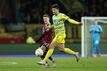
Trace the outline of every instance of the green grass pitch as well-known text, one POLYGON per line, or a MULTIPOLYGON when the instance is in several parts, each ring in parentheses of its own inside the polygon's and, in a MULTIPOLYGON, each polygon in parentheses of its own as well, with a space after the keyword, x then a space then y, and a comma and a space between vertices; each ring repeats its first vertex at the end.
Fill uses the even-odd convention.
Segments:
POLYGON ((78 64, 75 60, 75 58, 71 57, 55 57, 55 59, 57 63, 57 64, 56 68, 55 68, 51 66, 51 61, 50 63, 50 67, 48 68, 43 67, 45 66, 41 66, 37 64, 36 63, 41 59, 36 57, 34 58, 35 57, 27 58, 28 57, 24 58, 8 58, 4 57, 6 58, 0 58, 0 71, 107 71, 107 57, 103 57, 91 58, 81 58, 80 64, 79 62, 78 64))

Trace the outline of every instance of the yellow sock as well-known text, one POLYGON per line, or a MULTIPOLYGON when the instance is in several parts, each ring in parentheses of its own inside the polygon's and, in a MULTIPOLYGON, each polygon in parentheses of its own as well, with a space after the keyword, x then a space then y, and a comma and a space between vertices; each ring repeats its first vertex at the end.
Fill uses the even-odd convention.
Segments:
POLYGON ((50 48, 52 49, 49 49, 44 59, 46 62, 48 59, 52 54, 54 50, 54 48, 50 48))
POLYGON ((64 52, 70 54, 76 54, 74 51, 68 48, 64 48, 64 52))

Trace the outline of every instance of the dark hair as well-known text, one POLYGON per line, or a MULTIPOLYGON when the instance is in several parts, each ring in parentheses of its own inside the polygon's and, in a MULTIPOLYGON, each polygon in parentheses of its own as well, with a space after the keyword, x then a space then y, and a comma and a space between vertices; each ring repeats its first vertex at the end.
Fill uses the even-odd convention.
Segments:
POLYGON ((59 5, 58 4, 54 4, 50 7, 52 8, 56 8, 59 9, 59 5))
POLYGON ((49 17, 49 18, 51 17, 47 14, 44 14, 43 17, 49 17))

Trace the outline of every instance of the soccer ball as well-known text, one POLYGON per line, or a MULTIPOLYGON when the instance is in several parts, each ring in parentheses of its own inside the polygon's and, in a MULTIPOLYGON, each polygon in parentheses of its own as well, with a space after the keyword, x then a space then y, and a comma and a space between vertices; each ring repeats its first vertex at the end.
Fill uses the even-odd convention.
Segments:
POLYGON ((35 52, 36 56, 42 56, 43 54, 43 50, 40 48, 38 48, 38 50, 37 48, 35 52))

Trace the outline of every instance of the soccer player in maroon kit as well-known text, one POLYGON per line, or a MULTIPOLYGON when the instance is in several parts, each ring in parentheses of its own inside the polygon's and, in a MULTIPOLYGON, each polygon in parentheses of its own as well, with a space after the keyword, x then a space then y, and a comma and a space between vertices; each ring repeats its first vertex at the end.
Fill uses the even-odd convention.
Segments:
MULTIPOLYGON (((49 45, 51 42, 53 38, 54 31, 53 27, 52 29, 48 29, 48 25, 49 27, 51 25, 50 20, 50 18, 48 14, 44 14, 43 17, 44 25, 43 23, 42 32, 43 34, 36 42, 40 44, 41 47, 40 47, 43 51, 44 53, 41 57, 40 55, 41 59, 45 59, 44 58, 48 50, 49 45)), ((54 67, 56 65, 54 60, 50 55, 49 60, 51 60, 53 64, 54 67)), ((48 67, 48 62, 47 65, 48 67)))

